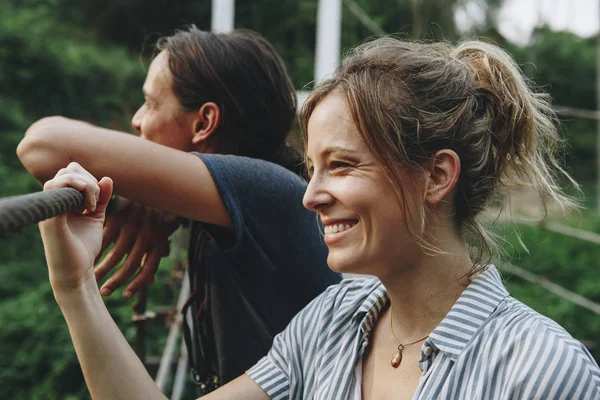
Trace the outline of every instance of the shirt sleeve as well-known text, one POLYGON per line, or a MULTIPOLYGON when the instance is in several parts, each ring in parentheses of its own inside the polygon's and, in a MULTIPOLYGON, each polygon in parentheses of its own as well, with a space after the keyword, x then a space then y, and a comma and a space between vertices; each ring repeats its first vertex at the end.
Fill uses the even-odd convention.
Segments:
POLYGON ((512 399, 538 399, 543 400, 582 399, 600 399, 600 369, 585 347, 552 321, 538 321, 533 323, 522 336, 520 342, 529 343, 528 349, 522 349, 527 354, 515 354, 510 370, 515 374, 515 380, 509 385, 510 390, 506 397, 512 399))
POLYGON ((317 297, 295 316, 284 330, 274 338, 273 344, 270 352, 245 373, 260 386, 272 400, 295 399, 303 398, 304 388, 304 382, 311 380, 310 374, 315 374, 314 365, 318 364, 318 347, 314 346, 321 334, 327 327, 332 316, 335 300, 340 294, 342 288, 338 285, 333 285, 317 297))
MULTIPOLYGON (((255 265, 246 257, 254 257, 256 253, 245 252, 244 249, 259 248, 263 252, 261 256, 274 262, 270 264, 262 262, 255 263, 267 269, 281 264, 280 259, 286 251, 295 251, 299 254, 286 254, 287 259, 297 256, 302 257, 302 252, 316 249, 323 252, 322 259, 326 258, 325 247, 320 241, 320 235, 315 215, 303 207, 302 200, 306 187, 306 182, 294 173, 273 163, 241 156, 193 153, 205 162, 214 180, 222 200, 233 222, 235 233, 235 242, 226 248, 234 258, 241 257, 237 265, 255 265)), ((265 273, 273 273, 271 269, 265 273)))

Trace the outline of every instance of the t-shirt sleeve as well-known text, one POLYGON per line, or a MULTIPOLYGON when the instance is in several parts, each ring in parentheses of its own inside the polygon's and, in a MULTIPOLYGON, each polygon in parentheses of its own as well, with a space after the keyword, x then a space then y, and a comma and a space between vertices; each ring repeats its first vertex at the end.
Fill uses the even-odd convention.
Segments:
MULTIPOLYGON (((306 187, 306 182, 298 176, 284 168, 269 162, 240 156, 194 153, 204 161, 212 175, 222 200, 233 222, 235 233, 235 242, 225 249, 234 258, 242 257, 237 265, 254 265, 260 268, 272 268, 276 265, 284 265, 285 259, 303 259, 308 251, 325 251, 319 232, 315 214, 310 212, 303 207, 302 200, 306 187), (262 260, 250 260, 246 257, 258 257, 262 260), (264 263, 263 259, 272 260, 272 263, 264 263)), ((324 252, 322 258, 326 257, 324 252)), ((264 271, 270 273, 274 271, 264 271)))

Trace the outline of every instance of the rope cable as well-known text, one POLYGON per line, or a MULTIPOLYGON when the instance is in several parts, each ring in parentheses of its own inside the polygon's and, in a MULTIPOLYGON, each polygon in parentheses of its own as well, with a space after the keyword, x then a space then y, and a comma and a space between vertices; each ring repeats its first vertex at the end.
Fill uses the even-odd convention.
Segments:
POLYGON ((78 208, 83 208, 84 204, 84 197, 82 193, 72 188, 60 188, 56 189, 0 199, 0 237, 19 230, 24 227, 78 208))

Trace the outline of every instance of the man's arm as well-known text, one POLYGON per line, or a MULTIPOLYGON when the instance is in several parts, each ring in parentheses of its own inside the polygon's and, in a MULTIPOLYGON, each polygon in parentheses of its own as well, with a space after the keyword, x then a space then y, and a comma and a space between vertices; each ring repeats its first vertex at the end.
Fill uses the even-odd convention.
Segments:
POLYGON ((29 172, 42 183, 54 176, 59 169, 74 161, 79 163, 96 177, 111 176, 114 182, 115 193, 128 199, 170 212, 182 217, 226 227, 233 227, 231 219, 220 197, 216 186, 206 164, 197 156, 173 149, 124 133, 98 127, 82 122, 59 117, 48 117, 37 122, 30 127, 17 149, 18 157, 29 172))

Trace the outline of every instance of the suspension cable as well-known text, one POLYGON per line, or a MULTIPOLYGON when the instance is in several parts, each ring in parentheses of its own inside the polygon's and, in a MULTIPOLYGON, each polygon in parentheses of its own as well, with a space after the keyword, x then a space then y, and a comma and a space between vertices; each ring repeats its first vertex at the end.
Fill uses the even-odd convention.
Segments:
POLYGON ((83 208, 84 202, 84 197, 82 193, 72 188, 61 188, 56 189, 0 199, 0 237, 19 230, 24 227, 69 211, 79 208, 83 208))

